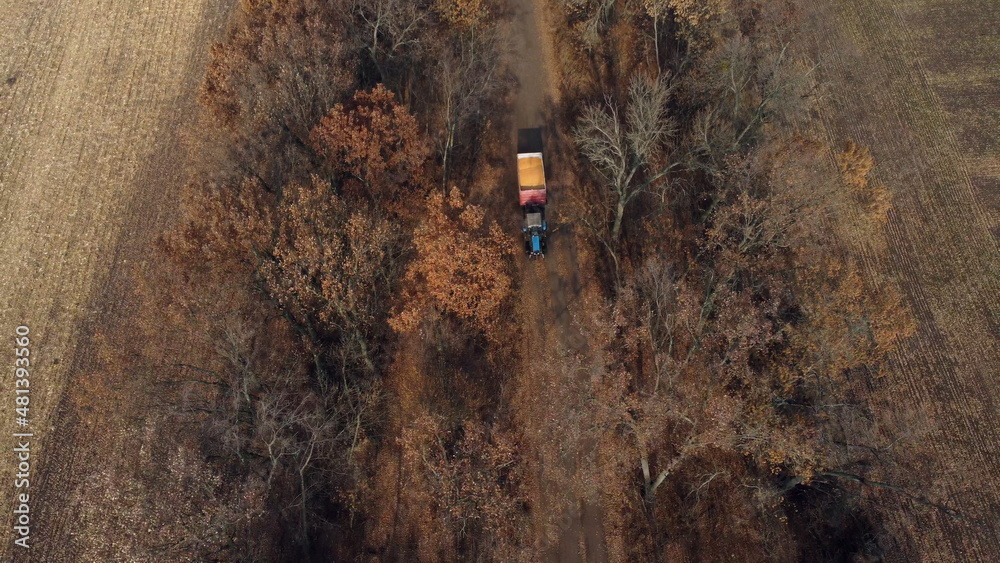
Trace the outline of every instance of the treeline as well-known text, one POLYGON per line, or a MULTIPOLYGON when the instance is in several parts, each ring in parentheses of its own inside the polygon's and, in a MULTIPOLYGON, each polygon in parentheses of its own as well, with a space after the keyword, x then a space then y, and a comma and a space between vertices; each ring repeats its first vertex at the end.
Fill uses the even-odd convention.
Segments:
POLYGON ((507 149, 507 100, 514 82, 504 66, 507 12, 501 3, 488 1, 294 0, 242 2, 227 37, 215 45, 199 98, 206 114, 192 140, 194 174, 182 194, 177 226, 160 239, 152 270, 137 274, 137 316, 101 336, 107 343, 101 368, 80 381, 76 401, 81 418, 112 431, 144 427, 142 464, 122 463, 104 473, 128 492, 115 509, 98 510, 98 495, 82 503, 88 527, 114 539, 79 546, 84 557, 133 557, 141 559, 270 561, 337 560, 418 552, 433 560, 517 539, 508 536, 486 539, 504 516, 506 471, 495 466, 513 455, 512 448, 489 428, 489 396, 510 364, 506 334, 492 330, 511 306, 513 242, 468 194, 498 190, 499 175, 487 163, 507 149), (445 401, 422 416, 416 405, 445 401))
POLYGON ((849 142, 829 147, 810 124, 811 108, 822 89, 798 34, 804 6, 790 1, 663 1, 567 0, 555 4, 563 85, 561 142, 576 154, 571 211, 583 244, 590 246, 606 305, 601 322, 590 323, 591 342, 605 342, 603 382, 591 391, 597 404, 588 421, 605 484, 602 500, 608 550, 612 560, 877 560, 888 550, 903 550, 907 542, 884 524, 885 512, 919 510, 952 511, 931 498, 929 484, 898 454, 926 424, 888 396, 877 375, 887 356, 914 329, 894 286, 876 286, 861 277, 851 244, 878 251, 889 206, 887 189, 867 178, 873 163, 868 151, 849 142))

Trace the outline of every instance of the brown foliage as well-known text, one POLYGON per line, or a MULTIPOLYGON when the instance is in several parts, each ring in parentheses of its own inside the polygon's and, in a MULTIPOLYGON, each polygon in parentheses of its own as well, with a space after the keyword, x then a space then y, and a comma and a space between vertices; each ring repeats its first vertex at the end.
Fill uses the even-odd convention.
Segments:
POLYGON ((233 27, 225 41, 213 44, 211 61, 199 97, 214 121, 226 134, 225 142, 232 155, 221 164, 255 176, 273 189, 280 187, 298 166, 308 166, 309 157, 306 153, 309 132, 324 114, 351 89, 354 83, 353 56, 343 39, 342 21, 335 4, 305 0, 244 2, 238 24, 233 27))
MULTIPOLYGON (((105 545, 86 545, 89 558, 268 560, 349 557, 361 551, 359 521, 383 515, 371 507, 394 495, 379 471, 381 462, 402 450, 407 457, 402 468, 421 483, 404 509, 431 548, 417 551, 426 558, 512 552, 521 540, 514 530, 522 511, 515 437, 490 424, 463 417, 489 403, 473 372, 462 385, 479 395, 437 392, 452 409, 447 420, 422 403, 429 387, 387 397, 381 390, 396 336, 390 329, 387 310, 398 303, 397 328, 428 313, 431 324, 457 326, 499 341, 495 328, 513 293, 511 243, 481 207, 466 204, 458 193, 426 197, 431 143, 414 114, 442 120, 451 137, 436 142, 450 153, 459 138, 466 155, 480 159, 479 137, 504 90, 500 65, 504 36, 487 2, 441 2, 444 23, 427 14, 429 1, 242 1, 230 33, 214 47, 201 95, 208 119, 199 174, 185 187, 179 225, 160 240, 161 261, 153 272, 138 277, 137 318, 107 337, 100 363, 81 383, 75 406, 86 421, 116 434, 141 422, 147 431, 124 451, 155 451, 159 459, 132 467, 123 458, 90 474, 107 494, 81 490, 73 498, 75 511, 117 535, 105 545), (386 423, 386 413, 400 406, 429 414, 411 426, 404 417, 386 423), (371 62, 401 97, 375 81, 371 62), (408 290, 402 303, 394 295, 404 280, 408 290), (363 39, 349 36, 359 28, 368 32, 363 39), (366 48, 371 61, 355 64, 366 48), (127 404, 110 414, 106 405, 127 404)), ((467 161, 452 158, 449 165, 462 175, 467 161)), ((467 345, 479 355, 484 338, 467 345)))
POLYGON ((296 1, 246 3, 242 5, 242 23, 234 27, 225 41, 212 45, 212 58, 201 93, 201 100, 221 124, 232 130, 256 125, 270 113, 270 119, 293 119, 298 133, 305 133, 319 115, 302 112, 317 109, 324 111, 351 83, 350 68, 343 65, 345 54, 336 15, 320 2, 296 1), (294 69, 308 69, 308 75, 298 76, 294 69), (308 93, 311 85, 321 85, 321 89, 308 93), (271 80, 265 80, 264 75, 269 73, 271 80))
POLYGON ((871 156, 869 148, 859 146, 852 141, 846 142, 843 150, 836 155, 836 159, 845 182, 853 189, 862 189, 868 184, 867 176, 874 166, 874 160, 871 156))
POLYGON ((137 470, 129 464, 101 464, 100 468, 87 475, 87 485, 72 492, 63 502, 63 509, 77 515, 82 526, 76 529, 75 554, 87 560, 107 560, 121 558, 140 560, 189 560, 275 557, 275 546, 261 542, 259 534, 249 537, 246 530, 260 530, 269 515, 263 483, 252 478, 237 488, 228 483, 219 472, 203 461, 197 451, 187 446, 179 446, 169 452, 156 444, 145 444, 144 451, 157 450, 157 457, 146 454, 140 460, 145 467, 137 470))
POLYGON ((409 424, 400 438, 404 464, 427 481, 436 514, 450 533, 456 546, 466 536, 490 542, 489 551, 497 556, 514 553, 515 546, 523 540, 518 535, 523 497, 518 488, 522 478, 517 473, 519 469, 515 443, 510 436, 476 421, 466 420, 458 428, 448 428, 440 418, 425 415, 409 424))
POLYGON ((447 24, 459 30, 473 30, 482 25, 488 14, 489 4, 487 0, 437 0, 433 8, 447 24))
POLYGON ((277 210, 277 240, 270 252, 274 257, 263 264, 260 273, 273 299, 301 325, 322 335, 334 335, 340 339, 341 358, 350 365, 359 364, 371 371, 375 368, 372 354, 378 324, 382 321, 385 308, 396 275, 399 234, 389 221, 348 208, 344 201, 334 194, 330 184, 313 175, 311 182, 286 186, 281 206, 277 210))
POLYGON ((184 267, 213 278, 227 277, 235 274, 250 275, 261 267, 274 232, 274 210, 277 200, 275 195, 260 186, 259 182, 249 179, 243 179, 232 184, 224 185, 191 183, 184 191, 183 215, 186 219, 174 232, 165 236, 162 243, 165 251, 184 267))
MULTIPOLYGON (((794 25, 794 8, 753 3, 735 8, 727 3, 646 2, 644 8, 653 21, 634 17, 621 2, 578 2, 568 20, 583 25, 648 25, 672 14, 684 40, 693 45, 692 63, 675 78, 678 94, 669 104, 679 131, 669 192, 636 195, 646 215, 636 219, 647 228, 621 230, 621 276, 608 286, 612 318, 591 324, 597 331, 607 331, 606 370, 588 408, 605 414, 590 427, 598 430, 602 458, 620 480, 644 491, 641 505, 624 493, 608 492, 606 509, 624 538, 614 538, 616 552, 635 559, 648 557, 670 537, 676 553, 719 554, 726 544, 698 545, 697 535, 724 520, 692 499, 725 499, 727 512, 753 521, 748 525, 726 520, 747 544, 746 558, 812 553, 808 544, 793 545, 789 491, 827 487, 829 472, 869 459, 842 443, 873 444, 883 439, 873 433, 853 432, 874 419, 863 391, 886 357, 913 328, 892 287, 863 279, 852 255, 831 250, 850 232, 875 242, 884 221, 888 193, 869 186, 870 156, 852 144, 831 163, 829 146, 795 132, 811 90, 808 62, 795 53, 788 26, 794 25), (743 489, 758 491, 745 495, 731 493, 743 489), (723 35, 716 31, 738 22, 723 35)), ((624 149, 598 151, 582 142, 577 133, 580 154, 607 171, 628 170, 624 149)), ((607 138, 625 138, 627 119, 612 114, 596 127, 597 115, 589 109, 576 122, 607 138)), ((590 47, 616 61, 629 30, 615 30, 590 47)), ((592 220, 596 186, 573 188, 586 203, 573 208, 582 224, 592 220)), ((596 79, 606 100, 616 98, 630 74, 627 69, 609 79, 596 79)), ((570 109, 599 100, 600 95, 566 101, 570 109)))
MULTIPOLYGON (((681 38, 697 46, 703 46, 713 40, 717 39, 721 31, 721 25, 720 21, 732 11, 729 0, 712 0, 708 1, 686 0, 667 0, 667 4, 680 28, 678 34, 681 38)), ((646 0, 647 9, 651 3, 655 5, 655 1, 646 0)))
POLYGON ((347 176, 340 188, 348 193, 364 195, 390 202, 398 197, 397 192, 407 188, 419 190, 423 164, 428 155, 428 144, 420 133, 416 119, 402 106, 395 101, 395 96, 380 84, 370 91, 358 91, 349 104, 336 104, 312 130, 309 136, 310 146, 325 159, 332 170, 347 176))
POLYGON ((424 318, 433 314, 452 315, 489 338, 501 320, 503 309, 512 295, 513 283, 510 261, 516 250, 512 242, 496 223, 486 221, 484 209, 465 202, 459 190, 454 187, 447 198, 440 191, 429 195, 426 202, 426 220, 414 233, 415 258, 404 277, 407 286, 402 308, 389 322, 396 331, 405 332, 417 329, 424 318))
POLYGON ((375 368, 374 357, 385 335, 378 330, 388 310, 389 295, 398 276, 401 234, 388 220, 350 207, 335 193, 329 183, 314 175, 308 182, 295 182, 284 188, 281 201, 249 179, 223 188, 193 185, 188 204, 189 220, 176 232, 165 238, 164 247, 178 266, 198 273, 200 283, 230 284, 234 279, 257 291, 280 307, 316 351, 329 357, 346 377, 345 369, 358 367, 371 374, 375 368))
POLYGON ((839 463, 823 445, 822 432, 829 419, 817 415, 816 406, 845 402, 847 375, 876 368, 907 331, 906 314, 900 311, 891 291, 878 291, 863 281, 850 258, 831 254, 827 248, 832 241, 829 224, 850 211, 850 201, 830 178, 835 174, 823 165, 824 146, 802 139, 776 145, 762 144, 745 160, 729 159, 725 176, 730 187, 726 201, 713 212, 705 238, 712 268, 719 283, 711 290, 714 334, 705 342, 717 342, 729 376, 739 381, 750 404, 743 433, 754 438, 744 443, 766 468, 791 472, 807 480, 818 468, 839 463), (899 333, 886 327, 899 327, 899 333))
POLYGON ((868 148, 859 146, 852 141, 847 141, 842 151, 836 154, 836 159, 844 181, 850 190, 856 201, 864 207, 869 220, 879 226, 883 225, 888 219, 888 213, 891 208, 891 196, 886 186, 876 182, 871 182, 868 177, 875 164, 868 148))

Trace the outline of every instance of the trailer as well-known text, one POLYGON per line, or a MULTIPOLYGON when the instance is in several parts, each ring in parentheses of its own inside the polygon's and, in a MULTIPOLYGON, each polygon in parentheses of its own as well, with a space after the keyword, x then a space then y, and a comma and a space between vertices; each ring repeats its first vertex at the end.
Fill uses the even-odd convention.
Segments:
POLYGON ((523 214, 522 231, 524 235, 525 253, 530 258, 543 258, 547 250, 547 223, 545 217, 545 209, 547 202, 547 194, 542 149, 541 128, 518 130, 518 167, 519 201, 523 214))

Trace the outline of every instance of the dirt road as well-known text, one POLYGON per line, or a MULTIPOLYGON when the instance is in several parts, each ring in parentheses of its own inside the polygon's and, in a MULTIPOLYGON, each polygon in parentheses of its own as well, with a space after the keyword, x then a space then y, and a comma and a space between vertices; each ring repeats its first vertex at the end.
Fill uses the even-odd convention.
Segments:
POLYGON ((588 366, 596 360, 589 353, 587 343, 572 316, 581 291, 572 226, 560 224, 558 205, 560 186, 571 177, 566 164, 555 158, 554 144, 558 142, 551 120, 546 118, 547 111, 558 98, 558 77, 552 68, 553 46, 545 20, 543 0, 514 0, 515 13, 513 62, 519 83, 514 122, 516 128, 544 127, 546 146, 546 175, 550 194, 547 218, 555 231, 550 238, 549 251, 544 261, 520 261, 521 296, 521 326, 526 327, 525 365, 520 369, 514 408, 521 416, 520 424, 525 432, 536 437, 538 450, 530 453, 537 471, 538 488, 534 501, 536 526, 541 538, 538 548, 552 561, 605 561, 606 557, 598 491, 579 485, 593 481, 582 476, 591 470, 592 448, 586 442, 584 403, 590 381, 588 366))
POLYGON ((972 519, 966 523, 937 513, 916 512, 921 549, 927 560, 993 561, 1000 550, 1000 529, 996 515, 1000 510, 1000 418, 1000 391, 996 379, 1000 353, 997 313, 1000 309, 1000 219, 1000 113, 996 112, 1000 98, 997 61, 1000 57, 1000 6, 988 0, 831 0, 816 17, 815 48, 822 70, 833 89, 832 103, 824 115, 824 132, 834 144, 850 138, 870 147, 878 164, 873 175, 891 189, 895 200, 888 227, 888 252, 883 256, 858 247, 872 279, 898 278, 918 324, 917 336, 894 358, 888 382, 900 391, 900 409, 914 409, 936 426, 930 437, 931 456, 944 461, 934 476, 935 494, 972 519))
MULTIPOLYGON (((183 172, 177 134, 189 115, 209 43, 221 30, 231 4, 228 0, 197 0, 188 2, 3 0, 0 12, 3 37, 0 41, 0 160, 0 329, 8 339, 16 325, 30 326, 32 363, 30 416, 32 469, 54 464, 47 437, 72 370, 100 315, 116 297, 105 287, 112 273, 142 259, 143 250, 175 198, 183 172)), ((9 451, 14 424, 12 380, 0 378, 0 450, 9 451)), ((5 504, 14 494, 12 466, 7 460, 0 464, 0 497, 5 504)), ((3 511, 0 559, 10 559, 10 513, 3 511)), ((43 496, 37 475, 32 475, 31 498, 43 496)), ((11 366, 14 359, 5 355, 0 361, 11 366)))

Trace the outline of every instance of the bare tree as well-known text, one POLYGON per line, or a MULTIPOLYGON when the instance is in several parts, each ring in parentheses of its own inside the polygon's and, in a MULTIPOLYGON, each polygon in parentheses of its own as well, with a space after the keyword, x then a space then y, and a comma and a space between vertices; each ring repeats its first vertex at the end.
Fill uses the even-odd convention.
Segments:
POLYGON ((438 131, 434 137, 442 164, 441 187, 446 191, 452 171, 456 140, 461 140, 460 146, 475 147, 476 126, 482 122, 491 102, 497 99, 507 84, 501 62, 507 36, 498 28, 487 28, 474 33, 461 34, 448 44, 441 45, 435 72, 437 78, 435 87, 438 131))
POLYGON ((608 97, 603 105, 592 105, 586 108, 574 132, 574 137, 582 154, 592 163, 607 187, 607 204, 611 212, 611 230, 607 239, 601 238, 610 253, 615 256, 627 205, 640 194, 649 191, 662 184, 661 180, 680 163, 667 163, 665 143, 676 131, 675 121, 667 114, 667 105, 672 91, 667 78, 654 79, 647 76, 636 76, 630 84, 627 104, 623 107, 608 97))
POLYGON ((795 123, 802 116, 814 89, 811 77, 815 66, 803 58, 794 56, 786 41, 773 45, 762 45, 741 34, 737 33, 711 50, 698 65, 702 72, 689 74, 683 87, 696 99, 709 101, 700 111, 687 138, 692 167, 702 169, 711 174, 718 174, 724 167, 724 160, 727 155, 750 148, 758 142, 764 126, 769 123, 795 123))
POLYGON ((581 20, 577 25, 577 32, 580 38, 589 49, 595 49, 603 39, 616 4, 616 0, 563 0, 564 7, 570 15, 581 20))
POLYGON ((427 9, 426 2, 411 0, 351 0, 344 3, 349 20, 356 26, 354 36, 375 67, 379 75, 379 81, 405 90, 409 83, 413 60, 421 56, 422 42, 427 22, 427 9))

